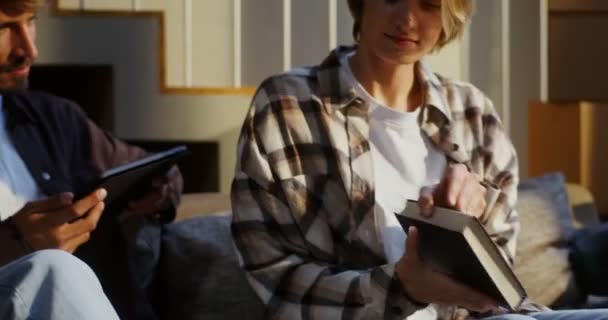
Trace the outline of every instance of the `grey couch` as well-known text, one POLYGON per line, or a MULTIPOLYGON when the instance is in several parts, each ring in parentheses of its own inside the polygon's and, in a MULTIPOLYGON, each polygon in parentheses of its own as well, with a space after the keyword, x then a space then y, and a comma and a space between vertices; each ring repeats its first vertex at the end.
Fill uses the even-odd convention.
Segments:
MULTIPOLYGON (((230 204, 228 195, 210 193, 206 194, 185 194, 175 222, 165 227, 163 235, 161 260, 158 272, 159 281, 164 294, 159 309, 163 319, 263 319, 264 307, 247 283, 244 272, 239 268, 230 235, 230 204)), ((576 307, 585 303, 589 297, 578 284, 568 260, 568 239, 577 228, 599 222, 591 194, 579 186, 565 184, 560 174, 524 181, 520 184, 518 208, 523 226, 518 246, 517 263, 513 268, 534 301, 557 307, 576 307)))

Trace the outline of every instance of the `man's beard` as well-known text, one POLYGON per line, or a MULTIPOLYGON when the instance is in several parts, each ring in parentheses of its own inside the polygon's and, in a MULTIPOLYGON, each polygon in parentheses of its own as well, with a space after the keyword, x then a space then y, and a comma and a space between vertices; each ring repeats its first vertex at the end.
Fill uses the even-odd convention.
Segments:
POLYGON ((13 76, 12 73, 16 70, 29 66, 33 63, 32 59, 26 58, 16 58, 13 62, 6 64, 0 66, 0 94, 4 94, 23 90, 28 88, 29 82, 27 76, 13 76))
POLYGON ((28 88, 29 84, 29 82, 28 77, 16 77, 9 80, 5 81, 0 80, 0 94, 6 94, 15 92, 22 91, 28 88))

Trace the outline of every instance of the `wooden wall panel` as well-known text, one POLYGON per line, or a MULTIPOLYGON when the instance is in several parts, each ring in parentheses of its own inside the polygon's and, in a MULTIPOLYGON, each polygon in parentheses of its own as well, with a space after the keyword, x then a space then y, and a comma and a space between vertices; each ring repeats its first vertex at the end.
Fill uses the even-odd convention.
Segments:
POLYGON ((556 171, 563 171, 570 182, 580 183, 580 159, 581 149, 580 130, 581 132, 579 105, 575 103, 571 104, 556 104, 532 103, 529 108, 528 119, 529 126, 528 130, 529 140, 529 158, 528 167, 530 176, 537 176, 556 171))
POLYGON ((234 86, 233 73, 234 75, 233 12, 233 0, 209 1, 192 0, 192 55, 193 59, 192 72, 192 84, 196 87, 202 87, 206 86, 215 87, 230 87, 234 86))
POLYGON ((67 10, 77 10, 81 9, 81 1, 79 0, 55 0, 58 1, 58 7, 67 10))
POLYGON ((329 44, 329 38, 330 32, 329 19, 328 0, 313 0, 299 1, 297 0, 292 2, 291 12, 292 18, 292 52, 291 59, 293 67, 317 64, 325 58, 330 51, 329 44), (311 23, 311 17, 315 17, 315 23, 311 23))
POLYGON ((530 175, 535 176, 557 171, 564 173, 568 182, 578 183, 589 189, 593 194, 600 212, 608 214, 608 127, 604 125, 608 116, 608 104, 602 104, 583 102, 582 103, 554 104, 532 103, 529 109, 529 165, 530 175))
POLYGON ((608 100, 608 83, 604 79, 604 75, 608 73, 608 63, 606 63, 606 55, 608 51, 608 43, 602 39, 602 35, 608 28, 608 14, 596 14, 592 15, 582 14, 573 14, 559 15, 551 14, 550 19, 549 48, 549 97, 551 101, 578 101, 582 100, 599 101, 608 100))
POLYGON ((163 0, 139 0, 139 11, 159 11, 164 12, 165 42, 164 46, 165 64, 163 67, 165 72, 165 80, 168 87, 180 87, 185 86, 186 82, 184 51, 185 45, 184 8, 184 0, 173 0, 169 1, 163 0))
POLYGON ((581 160, 583 165, 582 170, 582 180, 584 185, 590 188, 595 197, 596 203, 602 213, 608 214, 608 126, 605 125, 608 118, 608 104, 600 104, 584 103, 580 106, 583 108, 582 123, 585 124, 581 133, 583 150, 585 151, 581 160))
POLYGON ((84 4, 84 10, 96 10, 117 11, 133 11, 133 4, 132 0, 87 0, 83 2, 84 4))
POLYGON ((244 0, 242 4, 242 78, 243 86, 258 86, 262 80, 269 76, 283 71, 283 1, 249 0, 244 0))
MULTIPOLYGON (((59 0, 59 10, 65 10, 68 15, 90 14, 95 15, 101 11, 103 18, 112 15, 123 16, 127 15, 164 17, 161 24, 162 38, 160 56, 161 92, 166 93, 207 94, 251 94, 256 86, 267 77, 293 67, 319 63, 336 44, 353 44, 351 33, 353 23, 345 0, 278 0, 274 1, 256 0, 59 0), (233 4, 239 2, 240 14, 237 21, 233 4), (85 3, 85 9, 79 8, 79 3, 85 3), (246 87, 241 90, 234 87, 246 87)), ((430 59, 437 72, 459 79, 465 79, 466 67, 466 56, 460 41, 441 52, 439 56, 430 59)))
POLYGON ((563 11, 567 12, 580 11, 590 11, 601 10, 608 11, 608 1, 604 0, 549 0, 549 9, 554 12, 563 11))

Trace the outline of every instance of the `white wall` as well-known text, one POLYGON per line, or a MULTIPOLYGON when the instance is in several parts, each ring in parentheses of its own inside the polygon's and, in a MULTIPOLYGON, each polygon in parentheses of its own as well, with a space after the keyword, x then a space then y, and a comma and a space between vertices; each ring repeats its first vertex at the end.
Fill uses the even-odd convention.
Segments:
POLYGON ((528 107, 531 100, 541 100, 542 93, 541 80, 541 36, 540 29, 541 3, 537 0, 508 0, 510 4, 510 67, 511 73, 510 77, 511 125, 511 136, 519 153, 521 177, 526 177, 528 173, 528 107))
POLYGON ((502 24, 503 16, 501 0, 484 0, 476 2, 476 11, 471 23, 470 32, 470 63, 469 67, 470 81, 486 94, 494 103, 497 110, 504 119, 507 107, 504 105, 503 74, 503 34, 502 24))
POLYGON ((248 96, 219 96, 163 95, 159 94, 159 76, 158 23, 152 18, 115 17, 54 17, 42 12, 38 24, 38 39, 40 54, 39 63, 55 63, 114 64, 115 102, 114 122, 116 132, 120 137, 135 139, 178 139, 202 141, 220 141, 220 165, 221 191, 227 191, 234 164, 235 141, 250 99, 248 96))
POLYGON ((342 0, 273 1, 257 0, 171 0, 90 0, 84 1, 58 0, 59 10, 70 10, 70 14, 109 12, 121 14, 162 13, 165 28, 163 34, 166 45, 164 49, 165 87, 178 88, 193 88, 208 87, 215 88, 238 87, 254 87, 266 76, 301 65, 318 62, 338 43, 337 39, 342 33, 339 23, 348 21, 338 17, 336 8, 346 9, 337 2, 342 0))
MULTIPOLYGON (((38 23, 39 63, 110 64, 114 66, 115 100, 114 125, 119 137, 133 139, 172 139, 220 142, 220 190, 228 192, 235 159, 236 139, 250 100, 249 96, 160 95, 158 25, 154 18, 118 16, 114 17, 89 16, 57 17, 42 11, 38 23)), ((243 70, 243 80, 257 83, 267 68, 279 71, 283 68, 283 52, 279 49, 283 43, 282 22, 282 1, 265 7, 247 5, 248 1, 242 1, 243 21, 243 58, 256 62, 242 64, 252 66, 243 70)), ((319 0, 311 3, 309 7, 291 6, 298 12, 306 10, 318 20, 319 31, 323 35, 318 37, 302 26, 311 23, 307 19, 292 18, 292 39, 304 40, 293 45, 296 49, 291 58, 294 65, 318 63, 329 51, 329 39, 321 29, 329 23, 326 15, 320 14, 326 6, 324 0, 319 0)), ((456 43, 431 59, 436 71, 452 77, 466 80, 466 47, 460 43, 456 43)), ((351 20, 345 1, 337 0, 338 7, 336 38, 338 43, 351 43, 351 20)))
POLYGON ((468 68, 468 60, 466 41, 468 41, 468 37, 466 36, 459 41, 451 43, 442 49, 439 53, 430 55, 425 58, 431 69, 444 76, 454 79, 465 81, 469 81, 468 68))
POLYGON ((540 100, 543 96, 543 65, 548 58, 542 54, 542 42, 547 40, 541 36, 543 30, 541 23, 545 23, 541 18, 542 0, 477 0, 476 5, 477 11, 472 23, 470 39, 470 81, 484 91, 493 102, 506 125, 519 157, 520 177, 528 177, 528 103, 532 100, 540 100))

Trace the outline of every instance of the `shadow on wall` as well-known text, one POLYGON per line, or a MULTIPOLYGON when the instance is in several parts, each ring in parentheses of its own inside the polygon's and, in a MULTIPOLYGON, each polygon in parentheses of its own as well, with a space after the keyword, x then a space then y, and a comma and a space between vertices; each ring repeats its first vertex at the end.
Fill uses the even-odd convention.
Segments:
POLYGON ((112 66, 107 65, 45 64, 37 64, 32 67, 31 74, 29 78, 29 85, 31 89, 42 91, 58 96, 66 98, 77 103, 93 121, 106 130, 113 132, 114 88, 112 66))
POLYGON ((218 135, 217 140, 219 144, 219 164, 220 186, 220 192, 225 193, 230 193, 230 186, 233 179, 236 163, 237 144, 241 129, 240 127, 226 131, 219 136, 218 135))

